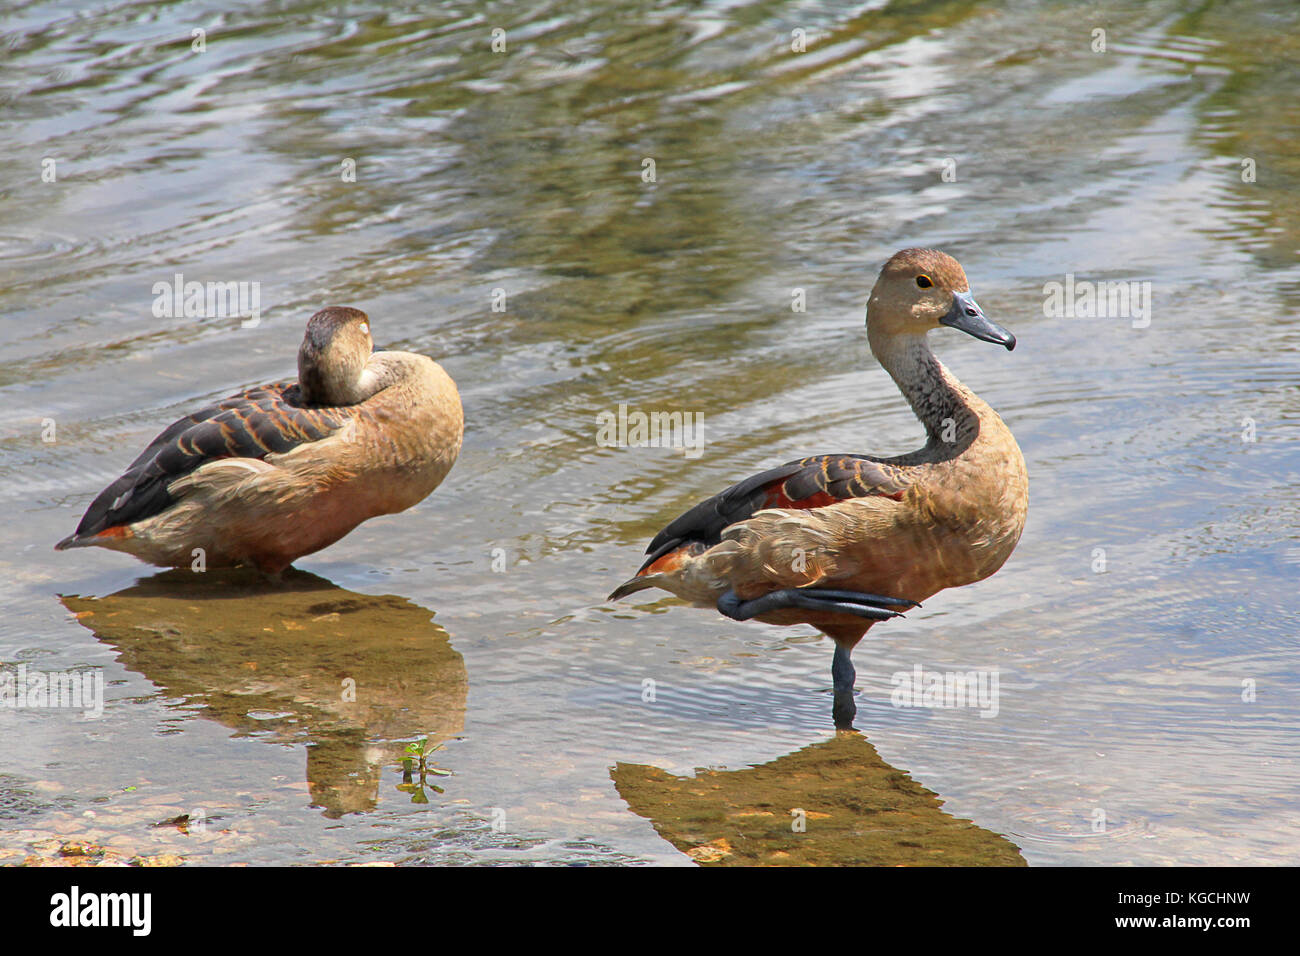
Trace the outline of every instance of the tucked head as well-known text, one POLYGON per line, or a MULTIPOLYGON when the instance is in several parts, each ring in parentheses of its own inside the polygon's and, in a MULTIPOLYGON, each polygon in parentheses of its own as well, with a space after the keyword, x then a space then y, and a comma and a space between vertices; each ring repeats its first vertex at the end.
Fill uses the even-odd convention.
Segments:
POLYGON ((323 405, 345 405, 354 403, 359 379, 374 348, 367 315, 360 310, 346 307, 328 307, 311 316, 298 356, 299 386, 304 403, 323 405))
POLYGON ((903 334, 921 334, 940 325, 950 326, 982 340, 1002 345, 1011 351, 1017 342, 1011 333, 988 320, 970 293, 969 284, 961 265, 949 255, 937 250, 912 248, 899 251, 885 264, 873 288, 867 307, 867 326, 872 339, 903 334))

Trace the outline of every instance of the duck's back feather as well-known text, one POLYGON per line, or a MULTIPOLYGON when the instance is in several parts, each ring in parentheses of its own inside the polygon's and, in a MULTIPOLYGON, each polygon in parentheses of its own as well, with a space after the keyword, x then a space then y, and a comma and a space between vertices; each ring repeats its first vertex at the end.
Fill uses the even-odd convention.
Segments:
POLYGON ((711 546, 719 543, 724 529, 767 508, 807 509, 823 507, 841 501, 874 495, 899 498, 908 485, 901 469, 862 455, 824 455, 797 460, 750 477, 701 502, 674 520, 656 535, 647 548, 647 557, 638 574, 644 573, 657 560, 687 545, 711 546))
POLYGON ((119 479, 103 490, 88 508, 74 534, 57 545, 61 550, 116 527, 125 526, 161 513, 174 501, 168 490, 172 482, 211 461, 224 458, 264 459, 269 454, 282 454, 307 443, 319 441, 338 431, 358 415, 358 407, 314 407, 301 405, 297 383, 290 380, 250 389, 180 419, 159 434, 119 479))

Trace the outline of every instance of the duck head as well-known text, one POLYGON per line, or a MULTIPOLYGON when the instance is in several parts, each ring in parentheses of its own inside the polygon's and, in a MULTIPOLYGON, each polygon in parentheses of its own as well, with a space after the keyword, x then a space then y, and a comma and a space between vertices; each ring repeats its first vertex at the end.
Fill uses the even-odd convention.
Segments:
POLYGON ((966 276, 960 264, 950 256, 938 250, 913 248, 899 251, 885 264, 873 288, 867 307, 867 324, 869 335, 874 341, 900 335, 920 335, 940 325, 952 327, 984 341, 1002 345, 1010 351, 1017 342, 1012 334, 989 320, 972 296, 966 276))
POLYGON ((298 356, 299 387, 303 402, 307 404, 340 406, 353 404, 367 397, 362 386, 362 376, 374 348, 367 315, 358 309, 343 307, 328 307, 311 316, 298 356))

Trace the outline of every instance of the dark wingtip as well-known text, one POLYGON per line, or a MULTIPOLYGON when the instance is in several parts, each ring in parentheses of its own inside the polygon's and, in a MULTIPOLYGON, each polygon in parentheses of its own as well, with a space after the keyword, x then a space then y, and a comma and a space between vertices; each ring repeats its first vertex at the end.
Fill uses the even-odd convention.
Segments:
POLYGON ((112 534, 116 530, 120 533, 120 529, 111 529, 94 533, 86 533, 80 530, 64 538, 54 546, 54 550, 61 551, 70 549, 95 546, 100 542, 96 540, 102 536, 116 536, 112 534))
POLYGON ((633 593, 652 587, 653 585, 643 577, 633 577, 616 588, 606 599, 608 601, 617 601, 633 593))

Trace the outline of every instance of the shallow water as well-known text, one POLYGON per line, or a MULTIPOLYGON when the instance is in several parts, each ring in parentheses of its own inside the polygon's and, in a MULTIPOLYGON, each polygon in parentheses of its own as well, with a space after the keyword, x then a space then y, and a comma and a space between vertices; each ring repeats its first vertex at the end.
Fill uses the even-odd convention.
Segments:
POLYGON ((70 839, 195 862, 940 862, 970 859, 1037 864, 1300 863, 1300 598, 1300 331, 1293 318, 1300 301, 1300 11, 1271 3, 869 3, 537 3, 333 4, 11 4, 0 23, 0 460, 2 508, 0 662, 43 669, 102 668, 108 704, 98 721, 65 711, 0 711, 0 862, 70 839), (857 651, 860 738, 832 737, 828 643, 805 630, 737 624, 663 599, 603 604, 657 528, 700 497, 758 469, 815 452, 910 450, 922 433, 864 343, 862 307, 881 262, 903 245, 939 245, 961 258, 983 307, 1021 340, 1013 354, 946 332, 932 337, 944 360, 1012 426, 1031 470, 1030 522, 1004 570, 878 629, 857 651), (375 520, 316 556, 278 593, 247 579, 161 574, 107 551, 51 552, 89 502, 166 423, 204 402, 290 373, 305 318, 324 303, 369 311, 378 343, 434 355, 460 383, 469 425, 462 457, 444 486, 411 513, 375 520), (153 286, 180 271, 188 280, 260 282, 262 318, 155 318, 153 286), (892 673, 997 670, 998 712, 891 707, 892 673), (702 413, 704 450, 600 447, 595 419, 619 407, 702 413), (1142 319, 1046 317, 1044 283, 1081 279, 1151 282, 1149 325, 1142 319), (404 747, 427 739, 429 772, 403 780, 404 747), (791 810, 807 810, 807 831, 792 841, 791 810), (206 28, 206 52, 191 51, 191 28, 206 28))

